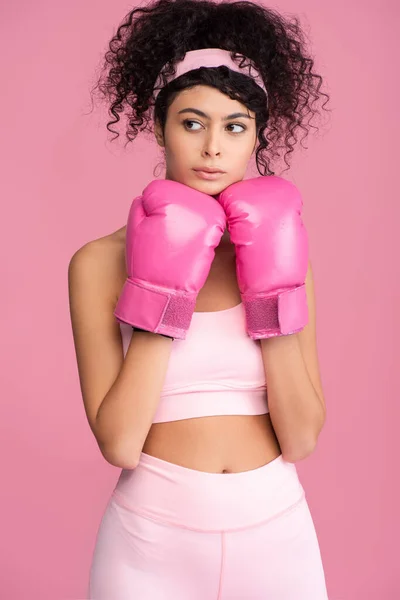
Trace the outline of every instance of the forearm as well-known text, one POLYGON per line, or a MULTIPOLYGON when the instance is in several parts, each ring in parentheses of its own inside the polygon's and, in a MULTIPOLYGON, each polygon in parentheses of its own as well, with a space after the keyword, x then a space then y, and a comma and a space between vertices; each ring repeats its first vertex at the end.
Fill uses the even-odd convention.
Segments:
POLYGON ((272 423, 280 445, 283 457, 287 460, 294 462, 307 456, 314 448, 325 419, 323 405, 311 382, 301 351, 299 341, 296 334, 279 336, 261 340, 261 345, 266 377, 269 410, 272 423))
POLYGON ((152 424, 159 400, 167 370, 171 350, 172 340, 156 334, 145 332, 134 332, 120 373, 101 404, 97 414, 96 425, 96 435, 104 456, 110 463, 123 468, 134 468, 152 424))

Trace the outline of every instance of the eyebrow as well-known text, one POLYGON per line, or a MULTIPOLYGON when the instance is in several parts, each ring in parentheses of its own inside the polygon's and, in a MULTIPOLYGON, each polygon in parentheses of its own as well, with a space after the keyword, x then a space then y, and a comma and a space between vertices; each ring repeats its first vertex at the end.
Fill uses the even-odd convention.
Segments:
MULTIPOLYGON (((209 120, 210 120, 210 116, 198 109, 192 108, 186 108, 179 111, 178 114, 181 114, 191 112, 196 114, 209 120)), ((249 115, 245 113, 240 112, 236 112, 222 118, 223 122, 224 121, 241 117, 250 119, 254 118, 249 115)))

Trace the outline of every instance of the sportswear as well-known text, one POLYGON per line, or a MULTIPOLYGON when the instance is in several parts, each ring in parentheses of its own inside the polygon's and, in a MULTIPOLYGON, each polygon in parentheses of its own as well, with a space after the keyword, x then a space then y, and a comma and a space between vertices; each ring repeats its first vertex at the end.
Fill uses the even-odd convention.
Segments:
POLYGON ((163 66, 158 76, 153 91, 155 99, 163 87, 173 80, 186 73, 203 67, 208 68, 212 68, 222 66, 227 66, 230 70, 244 74, 253 79, 258 86, 268 95, 262 76, 249 58, 236 52, 232 52, 219 48, 204 48, 186 52, 182 60, 174 62, 174 73, 170 74, 164 73, 167 63, 163 66), (235 60, 231 57, 233 53, 235 60))
MULTIPOLYGON (((186 419, 195 417, 221 415, 252 415, 268 413, 266 380, 260 342, 253 340, 247 335, 244 305, 240 303, 236 307, 214 312, 194 312, 191 325, 185 340, 175 340, 172 345, 167 371, 153 423, 186 419)), ((121 323, 120 328, 125 356, 131 339, 132 330, 129 325, 121 323)))
POLYGON ((262 176, 256 178, 239 181, 229 186, 219 194, 218 199, 226 214, 231 241, 235 246, 237 279, 246 314, 248 335, 253 339, 259 339, 296 333, 304 328, 308 321, 308 310, 305 283, 308 266, 308 238, 301 216, 303 202, 300 192, 294 184, 278 176, 262 176))
POLYGON ((215 198, 176 181, 165 180, 154 180, 147 185, 142 194, 133 200, 129 213, 126 231, 126 269, 128 275, 118 300, 114 313, 118 321, 152 332, 184 340, 190 324, 198 293, 206 281, 218 245, 226 226, 225 212, 215 198))

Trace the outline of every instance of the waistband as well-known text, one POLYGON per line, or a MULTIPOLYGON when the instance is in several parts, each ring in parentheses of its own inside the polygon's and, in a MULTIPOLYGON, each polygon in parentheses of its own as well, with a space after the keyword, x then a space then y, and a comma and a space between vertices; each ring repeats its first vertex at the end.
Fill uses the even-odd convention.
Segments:
POLYGON ((161 399, 153 419, 153 423, 179 420, 183 419, 203 416, 226 415, 254 415, 265 414, 269 412, 267 400, 267 393, 265 387, 263 388, 242 390, 229 388, 225 390, 203 390, 180 392, 175 393, 171 392, 162 394, 161 399))
POLYGON ((131 470, 122 470, 111 499, 123 507, 147 518, 170 525, 198 531, 209 532, 234 531, 258 525, 283 514, 298 505, 305 497, 304 489, 299 479, 295 465, 286 461, 280 455, 268 463, 256 469, 234 473, 211 473, 187 468, 161 459, 142 452, 137 467, 131 470))

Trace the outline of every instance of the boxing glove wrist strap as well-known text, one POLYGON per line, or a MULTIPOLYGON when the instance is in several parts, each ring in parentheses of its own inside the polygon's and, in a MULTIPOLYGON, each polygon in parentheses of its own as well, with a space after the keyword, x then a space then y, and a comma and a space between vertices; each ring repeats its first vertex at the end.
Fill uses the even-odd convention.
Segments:
POLYGON ((179 339, 185 339, 186 333, 190 325, 196 302, 196 294, 184 294, 175 290, 169 290, 155 287, 148 283, 137 279, 127 278, 120 295, 114 313, 118 320, 150 332, 162 334, 179 339))
POLYGON ((242 298, 245 311, 247 328, 249 336, 253 339, 258 339, 267 338, 280 335, 288 335, 302 330, 308 321, 308 310, 305 284, 292 289, 276 291, 268 295, 260 296, 243 295, 242 298))

